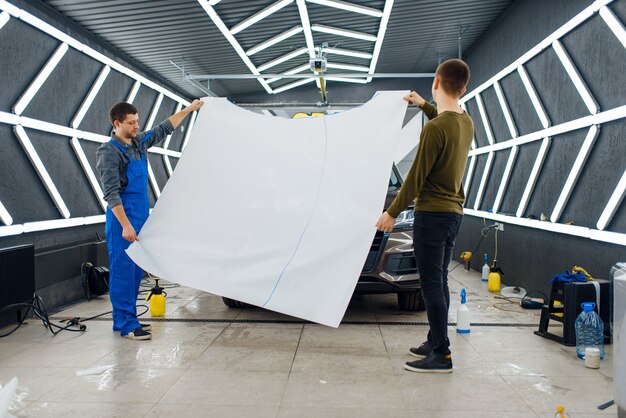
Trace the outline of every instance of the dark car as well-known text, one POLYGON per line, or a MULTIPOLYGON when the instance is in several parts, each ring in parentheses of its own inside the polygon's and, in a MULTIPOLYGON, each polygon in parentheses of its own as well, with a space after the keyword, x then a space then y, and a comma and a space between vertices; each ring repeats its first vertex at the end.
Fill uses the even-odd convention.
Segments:
MULTIPOLYGON (((396 293, 400 310, 419 311, 426 309, 421 294, 419 276, 413 251, 413 208, 404 211, 397 217, 393 232, 387 233, 377 231, 370 249, 354 293, 367 294, 379 294, 396 293)), ((393 201, 402 186, 402 177, 394 164, 391 174, 385 204, 385 210, 393 201)), ((223 297, 223 301, 228 307, 240 308, 250 306, 236 300, 223 297)))

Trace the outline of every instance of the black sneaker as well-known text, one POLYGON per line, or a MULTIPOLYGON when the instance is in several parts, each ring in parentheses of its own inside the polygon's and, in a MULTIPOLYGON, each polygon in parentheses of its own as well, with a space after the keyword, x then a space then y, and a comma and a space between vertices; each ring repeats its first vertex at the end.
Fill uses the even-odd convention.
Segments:
POLYGON ((410 371, 424 373, 451 373, 453 369, 451 354, 438 354, 433 352, 423 359, 405 363, 404 368, 410 371))
POLYGON ((432 347, 428 341, 427 341, 423 343, 418 347, 411 347, 409 351, 410 355, 419 359, 421 359, 427 356, 433 351, 432 347))
POLYGON ((151 324, 144 323, 140 323, 140 326, 143 331, 151 331, 152 327, 151 324))
POLYGON ((122 336, 122 337, 127 338, 133 340, 150 340, 152 337, 150 333, 145 331, 140 327, 135 329, 127 334, 122 336))

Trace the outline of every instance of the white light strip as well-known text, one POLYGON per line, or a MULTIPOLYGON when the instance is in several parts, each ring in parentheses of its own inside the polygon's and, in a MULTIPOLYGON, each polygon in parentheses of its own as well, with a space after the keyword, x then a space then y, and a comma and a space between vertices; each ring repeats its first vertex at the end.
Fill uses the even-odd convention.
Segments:
POLYGON ((168 176, 169 177, 171 177, 173 173, 173 169, 170 162, 169 157, 165 156, 164 157, 164 162, 168 176))
POLYGON ((33 129, 52 133, 63 136, 72 137, 82 137, 82 132, 78 130, 48 122, 43 121, 36 119, 25 117, 20 117, 20 125, 24 127, 33 129))
MULTIPOLYGON (((168 177, 169 179, 173 173, 173 171, 170 160, 169 161, 169 156, 165 155, 163 155, 163 159, 166 169, 168 177)), ((170 142, 171 142, 172 134, 169 134, 166 138, 163 144, 163 148, 168 150, 169 146, 170 142)), ((178 113, 181 109, 183 104, 179 103, 178 103, 175 109, 174 114, 178 113)))
POLYGON ((20 124, 21 117, 14 114, 13 113, 3 112, 0 111, 0 123, 3 123, 12 125, 16 125, 20 124))
POLYGON ((222 0, 208 0, 208 4, 212 6, 217 4, 222 0))
POLYGON ((300 17, 304 31, 305 39, 310 58, 315 58, 315 50, 312 33, 308 12, 305 0, 296 0, 300 17))
POLYGON ((105 65, 94 83, 88 94, 71 123, 71 126, 76 129, 78 128, 83 119, 94 100, 101 88, 110 72, 110 67, 107 65, 105 65))
POLYGON ((149 159, 147 162, 149 180, 152 187, 154 193, 157 199, 160 197, 160 189, 153 171, 149 159))
POLYGON ((598 135, 599 131, 597 125, 591 126, 575 160, 569 175, 562 189, 554 209, 550 218, 552 222, 558 222, 567 203, 575 185, 579 177, 583 167, 586 162, 592 148, 598 135))
POLYGON ((623 25, 620 21, 608 7, 604 6, 599 11, 600 16, 602 17, 611 30, 626 49, 626 30, 623 25))
POLYGON ((197 116, 197 112, 193 112, 190 118, 189 124, 188 124, 184 139, 182 144, 181 151, 184 150, 187 145, 197 116))
POLYGON ((324 48, 324 52, 328 54, 333 54, 358 58, 369 60, 373 58, 373 54, 356 51, 338 48, 324 48))
POLYGON ((157 98, 153 107, 150 115, 145 126, 146 131, 152 128, 157 115, 161 105, 163 99, 163 95, 161 92, 157 97, 157 98))
POLYGON ((78 139, 73 137, 70 142, 73 149, 78 158, 82 168, 90 184, 92 189, 98 200, 104 212, 106 210, 107 204, 103 197, 103 193, 99 183, 87 158, 78 139))
POLYGON ((4 226, 0 226, 0 237, 13 236, 21 234, 24 232, 24 228, 22 224, 18 224, 16 225, 4 226))
POLYGON ((45 82, 52 72, 54 70, 69 48, 67 43, 62 43, 56 50, 23 94, 13 108, 15 114, 21 115, 25 109, 45 82))
POLYGON ((466 195, 466 197, 469 192, 469 189, 471 182, 474 169, 477 157, 473 155, 470 159, 469 167, 467 172, 465 181, 464 186, 464 191, 466 195))
POLYGON ((0 12, 0 30, 10 19, 10 14, 6 12, 2 12, 1 14, 0 12))
POLYGON ((259 44, 246 51, 246 56, 251 56, 272 46, 297 34, 301 33, 303 30, 302 26, 297 26, 289 30, 270 39, 259 44))
POLYGON ((336 63, 328 62, 327 65, 328 68, 341 69, 353 71, 366 72, 368 72, 371 68, 367 67, 355 65, 336 63))
POLYGON ((307 78, 309 79, 304 79, 282 86, 278 88, 274 89, 274 94, 277 94, 285 91, 291 89, 298 87, 318 79, 314 78, 307 78))
POLYGON ((500 83, 496 81, 494 84, 494 88, 501 108, 503 113, 512 139, 518 137, 518 133, 515 125, 509 108, 502 89, 500 83))
POLYGON ((339 0, 307 0, 307 2, 335 8, 371 16, 379 18, 383 16, 383 12, 377 9, 372 8, 364 6, 354 4, 339 0))
POLYGON ((23 233, 36 232, 48 230, 65 228, 102 223, 106 221, 106 215, 96 215, 94 216, 82 217, 66 219, 60 219, 44 221, 31 222, 22 224, 0 227, 0 237, 13 236, 18 235, 23 233))
POLYGON ((365 33, 348 30, 321 25, 315 24, 310 28, 314 31, 325 33, 332 34, 340 36, 353 38, 371 42, 376 42, 377 39, 376 36, 365 33))
POLYGON ((40 19, 25 11, 16 7, 4 0, 0 0, 0 10, 6 11, 14 17, 18 18, 36 28, 83 53, 133 79, 140 81, 145 85, 159 92, 161 92, 175 101, 180 101, 187 105, 190 103, 183 98, 167 90, 130 69, 107 57, 73 38, 40 19))
POLYGON ((181 154, 181 152, 165 149, 164 149, 160 147, 153 146, 147 151, 155 154, 166 155, 170 157, 179 158, 180 158, 181 154))
POLYGON ((250 17, 233 27, 230 31, 231 35, 235 35, 238 33, 273 14, 292 3, 295 0, 280 0, 250 17))
POLYGON ((622 201, 626 195, 626 170, 625 170, 614 191, 610 198, 597 223, 598 230, 604 230, 610 223, 613 217, 620 205, 622 201))
MULTIPOLYGON (((309 69, 311 67, 307 64, 304 64, 304 65, 296 67, 292 69, 285 72, 284 74, 287 75, 293 75, 298 73, 309 69)), ((282 77, 276 77, 274 78, 269 79, 266 81, 270 84, 273 83, 282 79, 282 77)))
POLYGON ((599 10, 604 6, 615 0, 596 0, 589 6, 579 13, 550 35, 519 58, 468 94, 462 100, 466 102, 476 94, 479 93, 490 87, 495 81, 500 80, 517 69, 520 65, 524 64, 550 46, 553 41, 561 38, 568 33, 590 18, 599 10))
MULTIPOLYGON (((475 149, 476 147, 475 133, 473 130, 472 135, 471 149, 475 149)), ((466 107, 465 103, 460 103, 460 107, 465 111, 465 113, 469 114, 466 107)))
POLYGON ((30 160, 44 184, 49 194, 52 198, 62 216, 66 219, 70 218, 70 213, 55 185, 45 167, 24 129, 22 126, 18 125, 14 128, 17 136, 22 146, 26 152, 30 160))
POLYGON ((626 105, 624 105, 610 110, 587 116, 567 122, 545 129, 492 145, 483 147, 470 151, 469 155, 477 155, 509 148, 516 145, 521 145, 539 140, 545 137, 554 136, 579 129, 587 128, 593 125, 598 125, 620 119, 626 118, 626 105))
POLYGON ((534 164, 530 174, 528 182, 524 191, 519 205, 516 214, 517 217, 521 218, 526 210, 533 190, 537 180, 547 153, 548 149, 550 145, 550 138, 546 137, 543 140, 539 150, 534 164))
POLYGON ((351 78, 327 76, 323 78, 327 81, 333 81, 351 83, 363 84, 367 84, 368 83, 367 79, 365 79, 351 78))
POLYGON ((552 44, 552 46, 579 94, 583 100, 588 109, 591 114, 595 114, 598 112, 599 108, 598 104, 592 95, 588 87, 582 78, 576 67, 574 65, 569 55, 561 43, 556 39, 552 44))
MULTIPOLYGON (((231 33, 213 7, 205 0, 197 0, 223 35, 235 50, 242 60, 254 75, 260 75, 260 72, 252 62, 239 43, 231 33)), ((271 88, 264 79, 258 79, 258 81, 269 94, 273 93, 271 88)), ((182 100, 176 100, 178 102, 182 102, 182 100)), ((183 102, 187 106, 188 102, 183 102)))
POLYGON ((501 182, 494 202, 493 209, 492 209, 494 213, 499 212, 500 208, 504 194, 508 185, 509 180, 512 169, 515 163, 516 158, 519 147, 515 146, 511 148, 511 149, 504 172, 502 176, 501 182))
POLYGON ((131 89, 131 90, 127 99, 126 102, 132 104, 135 99, 138 92, 141 86, 141 82, 137 81, 136 81, 131 89))
POLYGON ((0 221, 2 221, 6 226, 12 225, 13 221, 13 219, 8 212, 2 202, 0 202, 0 221))
POLYGON ((305 54, 308 52, 307 48, 301 48, 292 52, 277 58, 258 67, 258 71, 263 71, 270 68, 290 60, 300 55, 305 54))
MULTIPOLYGON (((163 144, 163 148, 166 149, 168 149, 172 136, 172 134, 168 134, 163 144)), ((174 114, 179 113, 182 108, 182 104, 180 103, 178 103, 175 109, 174 114)))
POLYGON ((482 201, 484 191, 486 187, 487 181, 489 177, 492 163, 494 157, 494 153, 488 153, 487 159, 481 180, 477 193, 474 204, 474 209, 478 209, 482 201))
POLYGON ((489 144, 492 145, 494 144, 494 139, 489 122, 481 96, 478 93, 475 97, 483 125, 487 138, 489 144))
MULTIPOLYGON (((393 8, 394 0, 386 0, 377 36, 372 59, 370 63, 370 68, 369 73, 371 74, 375 73, 375 71, 386 31, 392 8, 393 8)), ((366 79, 368 83, 373 79, 370 77, 366 79)))
POLYGON ((524 86, 534 107, 537 114, 544 129, 550 127, 550 121, 548 117, 541 101, 524 67, 520 65, 517 70, 522 80, 524 86))

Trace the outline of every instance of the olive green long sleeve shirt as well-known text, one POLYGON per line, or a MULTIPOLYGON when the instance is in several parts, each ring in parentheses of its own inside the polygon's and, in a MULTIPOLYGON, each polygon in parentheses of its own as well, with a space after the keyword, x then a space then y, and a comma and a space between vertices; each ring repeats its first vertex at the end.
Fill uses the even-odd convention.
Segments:
POLYGON ((415 199, 415 211, 438 212, 449 212, 463 214, 463 206, 465 198, 462 182, 474 130, 472 118, 465 112, 461 114, 449 110, 438 114, 437 109, 427 101, 421 108, 430 120, 422 129, 417 154, 412 166, 399 193, 387 211, 389 215, 395 218, 408 206, 411 201, 415 199))

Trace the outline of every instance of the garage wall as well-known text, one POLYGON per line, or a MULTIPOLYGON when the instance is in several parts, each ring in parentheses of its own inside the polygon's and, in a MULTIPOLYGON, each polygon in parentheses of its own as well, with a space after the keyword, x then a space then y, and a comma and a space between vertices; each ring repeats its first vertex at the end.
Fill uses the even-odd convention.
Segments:
MULTIPOLYGON (((626 259, 626 246, 507 224, 505 220, 505 230, 498 235, 498 259, 505 273, 504 282, 532 289, 548 290, 548 280, 555 274, 576 265, 585 266, 593 276, 606 278, 613 263, 626 259)), ((525 0, 516 2, 468 52, 467 57, 472 73, 470 92, 521 56, 589 5, 592 1, 558 0, 553 1, 525 0)), ((599 125, 599 133, 562 214, 557 222, 595 229, 598 220, 626 168, 626 118, 599 125)), ((626 77, 623 66, 626 61, 626 50, 601 17, 596 15, 562 38, 561 42, 603 112, 626 104, 626 77)), ((524 65, 553 126, 589 115, 588 110, 552 47, 548 47, 524 65)), ((551 137, 551 142, 527 207, 520 218, 550 217, 589 130, 585 128, 551 137)), ((519 73, 515 71, 502 79, 500 83, 520 136, 544 129, 523 85, 519 73)), ((539 151, 541 141, 521 145, 498 213, 515 217, 520 201, 539 151)), ((492 211, 510 151, 506 149, 495 152, 480 204, 475 208, 481 211, 492 211)), ((487 120, 496 144, 512 138, 493 87, 481 93, 487 120)), ((474 216, 466 216, 457 244, 457 251, 474 250, 480 239, 480 229, 494 221, 474 216)), ((487 153, 477 157, 465 207, 474 209, 482 176, 487 162, 487 153)), ((467 102, 467 108, 475 123, 475 137, 478 148, 488 145, 487 133, 475 98, 467 102)), ((626 234, 626 205, 624 201, 605 230, 626 234)), ((491 231, 473 260, 472 267, 479 270, 484 252, 493 258, 495 242, 491 231)), ((609 7, 622 22, 626 22, 626 0, 610 3, 609 7)))
MULTIPOLYGON (((0 201, 12 219, 12 227, 64 218, 32 161, 32 155, 37 155, 70 213, 70 219, 103 215, 104 211, 89 182, 69 137, 26 127, 25 132, 34 150, 30 159, 25 147, 18 139, 14 125, 6 121, 0 124, 0 201)), ((13 16, 0 30, 0 111, 7 115, 13 114, 15 105, 61 44, 59 40, 13 16)), ((74 48, 70 47, 48 78, 24 110, 21 116, 66 127, 70 125, 105 65, 74 48)), ((105 232, 102 221, 92 225, 48 230, 14 235, 0 220, 0 248, 22 244, 34 243, 37 255, 46 254, 45 261, 36 272, 39 290, 78 274, 81 263, 98 252, 67 250, 99 241, 105 232)), ((111 131, 107 112, 114 103, 126 100, 136 80, 112 68, 77 129, 100 135, 109 136, 111 131)), ((57 14, 45 11, 45 6, 33 7, 30 2, 14 0, 10 3, 29 12, 108 57, 162 85, 160 81, 132 63, 120 58, 112 48, 97 41, 87 33, 57 14)), ((157 100, 158 92, 142 84, 133 103, 138 109, 141 122, 145 124, 157 100)), ((163 156, 152 153, 150 160, 159 188, 163 188, 168 177, 163 156)), ((95 172, 95 153, 100 143, 91 140, 79 139, 80 146, 87 158, 90 169, 95 172)), ((173 113, 178 103, 165 95, 156 115, 155 125, 173 113)), ((170 149, 180 151, 188 118, 172 136, 170 149)), ((154 192, 151 188, 151 202, 155 201, 154 192)), ((173 167, 177 158, 170 158, 173 167)))

